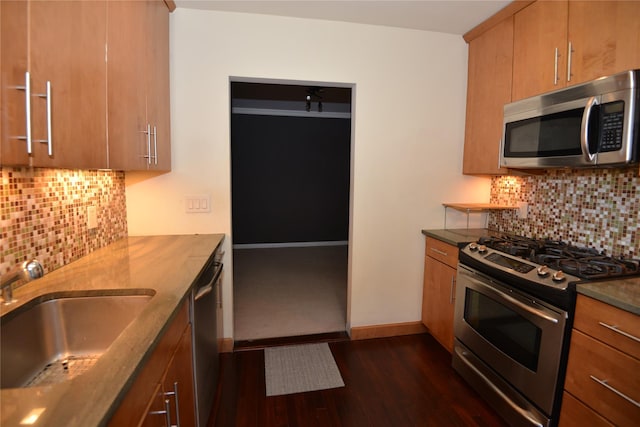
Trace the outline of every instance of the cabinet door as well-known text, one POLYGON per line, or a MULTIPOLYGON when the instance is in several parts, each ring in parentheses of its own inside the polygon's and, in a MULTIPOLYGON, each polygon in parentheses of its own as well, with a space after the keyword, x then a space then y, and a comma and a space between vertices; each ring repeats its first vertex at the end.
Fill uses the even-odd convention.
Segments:
POLYGON ((29 1, 29 67, 31 72, 32 108, 33 165, 44 167, 85 168, 107 168, 106 119, 106 1, 29 1), (51 108, 48 112, 47 99, 39 94, 46 94, 47 82, 51 85, 51 108), (48 122, 52 132, 50 144, 52 155, 48 154, 48 122), (52 120, 46 119, 49 113, 52 120))
POLYGON ((164 2, 160 0, 109 2, 108 100, 109 112, 109 168, 121 170, 170 170, 169 79, 169 12, 164 2))
POLYGON ((514 29, 513 86, 512 97, 513 101, 561 88, 566 85, 567 75, 567 33, 568 3, 564 1, 537 1, 515 14, 514 29))
POLYGON ((429 330, 433 337, 441 343, 449 352, 453 352, 453 325, 454 305, 456 270, 428 256, 425 259, 425 266, 423 295, 422 318, 423 323, 429 330))
POLYGON ((18 87, 24 87, 27 69, 28 11, 26 1, 0 1, 0 39, 1 47, 0 52, 1 82, 0 91, 1 113, 0 132, 0 165, 28 164, 29 158, 27 153, 26 132, 26 94, 24 89, 18 89, 18 87))
POLYGON ((149 35, 147 50, 148 55, 147 86, 147 119, 153 131, 152 161, 150 169, 165 171, 169 171, 171 166, 170 131, 169 76, 169 12, 163 1, 153 0, 148 3, 149 35))
POLYGON ((169 365, 163 381, 163 389, 167 398, 169 398, 171 406, 170 414, 171 418, 171 425, 191 426, 195 426, 195 401, 193 376, 191 326, 189 323, 182 336, 172 360, 169 365))
POLYGON ((627 70, 640 68, 640 1, 569 1, 569 8, 568 35, 573 47, 571 66, 572 77, 570 84, 580 83, 627 70))
POLYGON ((467 93, 466 121, 463 166, 463 174, 485 174, 492 175, 506 173, 506 169, 499 168, 499 157, 500 141, 502 136, 503 112, 504 104, 511 101, 511 88, 513 45, 513 18, 509 17, 469 43, 468 84, 467 93))
POLYGON ((109 167, 118 170, 143 170, 147 168, 148 142, 146 111, 146 87, 145 74, 146 70, 147 16, 147 4, 142 1, 110 1, 108 5, 108 106, 109 128, 109 167))

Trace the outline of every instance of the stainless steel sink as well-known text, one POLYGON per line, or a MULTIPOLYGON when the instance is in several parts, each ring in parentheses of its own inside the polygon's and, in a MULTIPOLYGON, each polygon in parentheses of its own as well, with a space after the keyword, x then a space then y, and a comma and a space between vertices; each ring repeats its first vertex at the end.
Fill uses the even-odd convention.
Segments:
POLYGON ((136 294, 88 296, 41 297, 24 305, 0 318, 0 388, 13 388, 48 385, 68 380, 86 372, 139 314, 155 292, 151 290, 138 290, 136 294))

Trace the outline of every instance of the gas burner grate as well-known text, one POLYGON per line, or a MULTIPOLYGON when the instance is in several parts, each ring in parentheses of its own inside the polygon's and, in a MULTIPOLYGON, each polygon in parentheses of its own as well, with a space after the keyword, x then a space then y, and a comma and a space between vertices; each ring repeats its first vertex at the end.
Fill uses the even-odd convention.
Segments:
POLYGON ((507 235, 498 236, 480 237, 478 244, 484 245, 492 249, 523 258, 536 263, 547 266, 584 279, 596 279, 614 277, 640 275, 640 260, 627 260, 621 257, 612 257, 593 248, 575 246, 558 240, 548 239, 538 239, 507 235))

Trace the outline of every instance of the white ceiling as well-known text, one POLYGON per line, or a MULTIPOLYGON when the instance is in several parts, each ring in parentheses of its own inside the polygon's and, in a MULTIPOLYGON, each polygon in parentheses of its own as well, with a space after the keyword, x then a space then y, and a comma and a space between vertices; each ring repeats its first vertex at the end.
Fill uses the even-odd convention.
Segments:
POLYGON ((251 13, 339 21, 388 26, 448 33, 462 35, 507 5, 511 1, 485 0, 356 0, 287 0, 283 1, 261 0, 174 0, 178 8, 186 8, 251 13))

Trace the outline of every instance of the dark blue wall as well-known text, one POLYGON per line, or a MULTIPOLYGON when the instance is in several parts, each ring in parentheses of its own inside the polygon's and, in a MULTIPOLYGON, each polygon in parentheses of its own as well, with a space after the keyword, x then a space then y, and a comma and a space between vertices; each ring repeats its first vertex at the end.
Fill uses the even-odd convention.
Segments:
POLYGON ((232 114, 231 139, 232 171, 232 224, 234 244, 324 241, 348 241, 350 156, 351 119, 316 118, 232 114))

